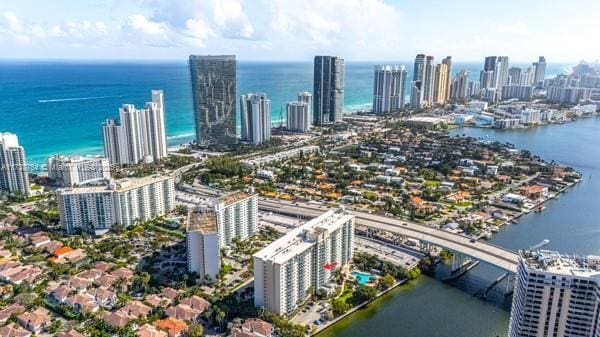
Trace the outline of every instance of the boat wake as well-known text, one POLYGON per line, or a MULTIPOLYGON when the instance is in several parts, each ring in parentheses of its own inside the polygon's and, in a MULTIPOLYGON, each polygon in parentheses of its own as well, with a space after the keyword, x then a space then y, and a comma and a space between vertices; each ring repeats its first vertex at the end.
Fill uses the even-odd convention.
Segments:
POLYGON ((69 98, 49 99, 41 99, 36 101, 39 103, 62 102, 66 101, 70 101, 91 100, 97 99, 112 98, 118 98, 123 96, 94 96, 92 97, 85 97, 69 98))

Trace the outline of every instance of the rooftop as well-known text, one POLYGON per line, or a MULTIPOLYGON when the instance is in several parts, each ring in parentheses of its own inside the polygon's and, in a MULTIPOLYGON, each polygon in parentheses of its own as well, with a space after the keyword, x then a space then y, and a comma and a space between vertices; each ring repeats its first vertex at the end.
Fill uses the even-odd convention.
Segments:
POLYGON ((563 255, 556 251, 543 250, 529 251, 523 250, 519 252, 522 260, 529 269, 556 274, 584 277, 600 276, 600 256, 589 256, 563 255))
POLYGON ((97 186, 79 187, 63 188, 58 190, 62 194, 96 193, 110 193, 114 191, 118 191, 121 192, 140 187, 165 180, 170 179, 171 175, 154 175, 140 178, 126 178, 112 181, 107 185, 97 186))
POLYGON ((234 203, 248 198, 254 195, 255 194, 249 194, 244 192, 238 191, 239 192, 234 192, 221 197, 217 200, 217 203, 224 203, 226 206, 234 203))
POLYGON ((199 231, 203 233, 217 232, 216 221, 216 214, 212 212, 202 212, 198 210, 189 210, 186 224, 188 232, 193 231, 199 231))
POLYGON ((312 247, 321 234, 336 230, 340 226, 353 218, 351 214, 341 209, 337 209, 328 211, 318 217, 311 220, 300 226, 293 229, 282 237, 255 254, 254 256, 264 260, 269 260, 275 263, 281 264, 312 247))

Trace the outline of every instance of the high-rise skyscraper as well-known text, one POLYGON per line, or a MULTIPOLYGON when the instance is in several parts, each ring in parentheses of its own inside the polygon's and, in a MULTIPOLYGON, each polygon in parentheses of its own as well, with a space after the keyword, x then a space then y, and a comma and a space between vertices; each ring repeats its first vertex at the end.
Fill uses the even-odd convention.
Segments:
POLYGON ((451 56, 448 56, 442 60, 442 64, 446 65, 446 80, 447 82, 445 86, 446 94, 444 102, 448 100, 450 97, 450 91, 452 79, 451 77, 452 71, 452 60, 451 56))
POLYGON ((582 257, 574 256, 566 256, 553 251, 538 250, 538 251, 521 251, 515 283, 508 337, 566 337, 570 336, 593 337, 599 336, 600 330, 599 312, 600 308, 600 259, 595 256, 582 257))
POLYGON ((463 100, 469 97, 469 71, 465 70, 461 70, 456 76, 453 80, 451 88, 451 98, 454 100, 463 100))
POLYGON ((404 66, 390 65, 380 65, 375 66, 374 75, 373 98, 373 112, 378 113, 386 113, 398 111, 404 109, 404 97, 407 73, 407 72, 404 66))
POLYGON ((509 85, 521 85, 522 83, 520 82, 521 78, 521 68, 517 67, 511 67, 509 70, 509 85))
POLYGON ((196 137, 199 144, 209 144, 222 145, 233 144, 237 143, 236 126, 236 55, 206 56, 190 55, 189 60, 192 88, 192 94, 196 128, 196 137))
POLYGON ((311 295, 310 289, 317 291, 325 287, 331 282, 334 271, 342 268, 352 260, 354 240, 354 215, 342 210, 331 210, 290 231, 284 236, 273 242, 260 251, 253 255, 254 265, 254 301, 256 307, 260 307, 279 315, 288 314, 292 312, 311 295))
POLYGON ((502 86, 507 85, 508 81, 509 59, 508 56, 498 56, 496 69, 497 77, 497 89, 501 90, 502 86))
POLYGON ((417 54, 415 58, 413 70, 413 79, 411 84, 410 101, 410 105, 411 109, 419 109, 423 107, 424 95, 424 86, 425 70, 426 54, 417 54))
POLYGON ((142 161, 157 161, 167 156, 166 136, 164 118, 164 111, 163 94, 162 90, 152 90, 152 102, 148 102, 143 109, 136 109, 134 105, 130 104, 124 104, 119 110, 119 125, 114 119, 109 119, 102 125, 105 156, 109 158, 110 163, 123 165, 126 164, 137 164, 142 161))
POLYGON ((271 102, 265 93, 249 93, 240 97, 241 127, 241 140, 256 144, 261 144, 270 140, 271 128, 271 102))
POLYGON ((286 109, 286 115, 287 113, 286 121, 287 125, 286 129, 290 131, 297 132, 308 132, 310 128, 311 123, 310 114, 310 108, 309 103, 298 101, 287 102, 286 109))
POLYGON ((436 64, 434 78, 434 86, 433 103, 438 104, 444 104, 447 99, 447 94, 448 90, 447 85, 448 81, 447 80, 448 72, 447 70, 448 66, 446 63, 436 64))
POLYGON ((423 104, 430 106, 434 103, 434 95, 435 87, 434 89, 435 75, 435 71, 434 56, 427 56, 426 59, 423 77, 423 104))
POLYGON ((0 132, 0 190, 3 191, 13 193, 20 193, 27 197, 29 190, 29 181, 27 171, 25 155, 23 147, 19 145, 17 136, 15 134, 7 132, 0 132))
POLYGON ((342 121, 344 101, 344 58, 333 56, 315 56, 314 63, 314 74, 313 107, 313 121, 314 125, 321 125, 325 123, 337 123, 342 121))
POLYGON ((544 84, 545 75, 546 67, 546 61, 544 56, 540 56, 538 62, 534 63, 535 68, 534 85, 539 88, 542 88, 544 84))
POLYGON ((304 91, 306 92, 302 92, 298 93, 298 99, 297 97, 298 102, 302 102, 307 103, 308 107, 309 118, 309 122, 312 126, 312 121, 313 115, 312 111, 313 107, 313 96, 310 92, 304 91))

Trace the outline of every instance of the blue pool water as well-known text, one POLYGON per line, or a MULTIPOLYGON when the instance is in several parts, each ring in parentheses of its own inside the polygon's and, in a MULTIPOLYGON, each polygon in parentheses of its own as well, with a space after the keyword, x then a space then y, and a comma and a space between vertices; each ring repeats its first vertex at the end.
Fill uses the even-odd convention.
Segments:
POLYGON ((356 271, 351 274, 357 279, 359 284, 363 285, 368 283, 371 279, 372 280, 376 278, 372 275, 368 273, 358 272, 356 271))

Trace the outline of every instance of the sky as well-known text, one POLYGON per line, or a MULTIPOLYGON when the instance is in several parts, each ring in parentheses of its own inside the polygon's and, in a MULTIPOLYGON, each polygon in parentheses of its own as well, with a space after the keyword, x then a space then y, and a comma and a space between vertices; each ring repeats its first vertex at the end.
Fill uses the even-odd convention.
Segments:
POLYGON ((600 46, 594 33, 600 32, 600 21, 596 17, 600 10, 600 0, 503 0, 499 1, 447 0, 50 0, 0 0, 0 59, 67 59, 186 60, 189 54, 236 54, 240 60, 311 60, 314 55, 338 55, 352 61, 411 60, 418 52, 441 58, 450 55, 457 61, 480 61, 487 55, 508 55, 513 62, 534 62, 540 54, 550 62, 575 62, 582 60, 595 61, 600 56, 600 46))

